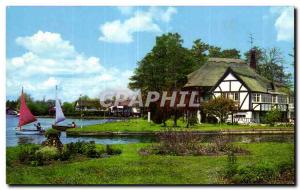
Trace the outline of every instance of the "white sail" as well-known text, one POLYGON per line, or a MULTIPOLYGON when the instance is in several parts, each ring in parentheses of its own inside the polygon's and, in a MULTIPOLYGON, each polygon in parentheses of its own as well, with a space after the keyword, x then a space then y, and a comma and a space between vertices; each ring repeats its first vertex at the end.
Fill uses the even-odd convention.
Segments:
POLYGON ((59 100, 57 98, 56 100, 56 105, 55 103, 56 110, 56 114, 55 123, 58 123, 65 120, 65 117, 62 111, 59 100))
MULTIPOLYGON (((55 124, 59 123, 60 122, 65 120, 65 117, 61 108, 61 106, 58 98, 57 97, 57 91, 56 93, 56 104, 55 102, 56 113, 55 124)), ((56 92, 57 90, 57 85, 56 87, 56 92)))

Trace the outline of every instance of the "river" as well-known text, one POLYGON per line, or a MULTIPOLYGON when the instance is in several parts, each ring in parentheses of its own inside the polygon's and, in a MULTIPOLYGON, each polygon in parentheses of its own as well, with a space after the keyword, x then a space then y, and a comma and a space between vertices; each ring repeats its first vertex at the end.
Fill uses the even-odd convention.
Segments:
MULTIPOLYGON (((6 116, 6 147, 16 146, 19 144, 41 144, 46 138, 42 135, 16 135, 15 130, 18 123, 18 117, 14 116, 6 116)), ((98 144, 124 144, 142 142, 148 142, 152 140, 148 138, 138 137, 100 137, 67 137, 65 132, 62 132, 60 138, 63 144, 64 143, 76 142, 80 140, 87 141, 94 141, 98 144)), ((98 124, 115 121, 117 119, 93 119, 89 120, 71 119, 67 119, 59 124, 65 125, 63 124, 70 124, 73 120, 78 126, 82 125, 84 127, 88 125, 98 124)), ((45 129, 51 128, 51 126, 54 120, 53 118, 38 118, 38 122, 40 122, 42 127, 45 129)), ((32 129, 34 128, 33 124, 29 124, 24 128, 28 129, 32 129)))
MULTIPOLYGON (((143 142, 153 142, 157 138, 151 137, 142 137, 144 136, 136 137, 91 137, 87 136, 81 137, 74 137, 66 136, 66 132, 62 132, 60 138, 63 144, 67 143, 80 141, 95 141, 96 144, 123 144, 143 142)), ((14 116, 6 116, 6 147, 16 146, 20 144, 41 144, 46 138, 42 135, 15 135, 15 129, 18 123, 18 117, 14 116)), ((272 134, 268 135, 265 134, 261 135, 224 135, 219 138, 227 138, 231 142, 241 142, 245 143, 262 142, 294 142, 294 135, 290 134, 272 134)), ((116 119, 95 119, 87 120, 71 119, 67 119, 60 124, 70 124, 73 120, 78 126, 82 125, 84 127, 90 125, 116 121, 116 119)), ((41 124, 41 126, 45 129, 51 128, 54 119, 50 118, 38 118, 38 120, 41 124)), ((205 138, 203 138, 204 142, 213 142, 216 136, 217 135, 205 135, 205 138)), ((28 124, 30 125, 24 126, 27 128, 33 128, 33 124, 28 124)))

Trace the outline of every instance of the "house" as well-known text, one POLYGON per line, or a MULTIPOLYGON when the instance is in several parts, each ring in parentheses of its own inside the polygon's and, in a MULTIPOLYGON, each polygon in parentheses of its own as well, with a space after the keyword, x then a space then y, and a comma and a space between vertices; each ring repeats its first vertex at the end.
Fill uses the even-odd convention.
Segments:
POLYGON ((284 85, 272 82, 260 75, 256 71, 256 61, 252 58, 256 56, 251 56, 250 63, 249 65, 240 59, 216 58, 211 58, 199 69, 188 75, 188 81, 184 88, 190 90, 198 90, 198 101, 200 104, 200 111, 201 109, 201 103, 215 97, 222 96, 232 99, 237 103, 238 111, 232 115, 228 115, 228 121, 242 123, 260 123, 267 112, 271 110, 274 107, 281 111, 282 115, 282 121, 293 120, 294 109, 293 102, 293 97, 289 94, 288 90, 284 85))
POLYGON ((20 114, 15 110, 11 108, 7 107, 6 108, 6 115, 12 115, 16 116, 20 114))
POLYGON ((119 102, 118 105, 114 105, 109 107, 109 111, 111 115, 116 116, 128 117, 131 116, 141 116, 140 109, 137 104, 131 105, 130 104, 130 100, 124 100, 126 101, 119 102))
POLYGON ((91 111, 89 112, 96 111, 101 111, 100 108, 101 108, 100 103, 98 100, 79 100, 75 102, 75 110, 78 111, 91 111))

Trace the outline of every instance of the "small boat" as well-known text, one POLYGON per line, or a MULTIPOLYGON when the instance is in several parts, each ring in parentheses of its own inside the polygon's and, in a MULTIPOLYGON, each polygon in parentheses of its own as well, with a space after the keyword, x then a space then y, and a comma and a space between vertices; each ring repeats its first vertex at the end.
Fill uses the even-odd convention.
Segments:
POLYGON ((65 119, 64 113, 63 112, 58 98, 57 97, 57 85, 56 87, 56 94, 55 111, 55 122, 56 123, 52 124, 52 128, 57 130, 64 131, 65 131, 70 128, 75 128, 70 125, 58 125, 58 123, 64 121, 65 119))
POLYGON ((26 104, 25 98, 23 93, 23 89, 22 87, 22 91, 20 99, 21 103, 20 108, 19 122, 17 127, 16 130, 16 134, 19 135, 40 135, 44 134, 44 130, 42 129, 39 130, 35 129, 23 129, 22 127, 33 122, 37 121, 37 120, 34 115, 33 115, 29 109, 26 104))

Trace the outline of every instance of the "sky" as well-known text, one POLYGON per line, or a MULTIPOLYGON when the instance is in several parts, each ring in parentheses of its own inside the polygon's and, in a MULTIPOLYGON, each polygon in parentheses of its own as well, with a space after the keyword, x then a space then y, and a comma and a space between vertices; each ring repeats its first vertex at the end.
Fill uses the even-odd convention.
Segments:
POLYGON ((95 7, 60 7, 8 6, 6 13, 6 98, 13 101, 19 97, 22 88, 35 99, 55 99, 55 86, 58 85, 58 94, 62 101, 74 101, 82 94, 97 98, 101 92, 109 90, 116 90, 128 92, 128 79, 132 74, 138 63, 154 46, 156 36, 169 32, 178 32, 184 41, 184 46, 190 48, 196 39, 200 39, 205 42, 225 49, 230 48, 237 48, 242 54, 251 48, 249 35, 254 37, 253 45, 268 49, 274 47, 280 48, 286 61, 285 65, 286 70, 293 73, 292 58, 288 55, 293 52, 294 44, 294 7, 196 7, 179 7, 173 6, 149 7, 145 6, 133 7, 107 7, 103 6, 95 7))

